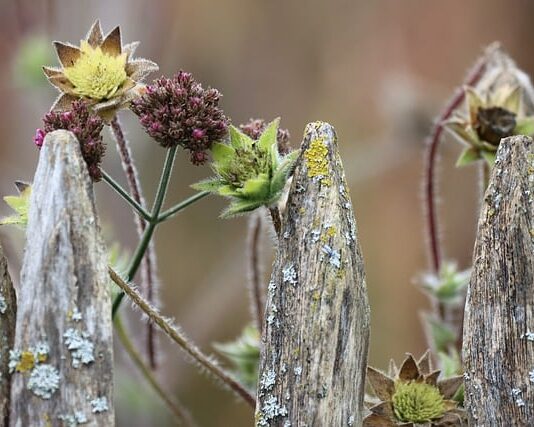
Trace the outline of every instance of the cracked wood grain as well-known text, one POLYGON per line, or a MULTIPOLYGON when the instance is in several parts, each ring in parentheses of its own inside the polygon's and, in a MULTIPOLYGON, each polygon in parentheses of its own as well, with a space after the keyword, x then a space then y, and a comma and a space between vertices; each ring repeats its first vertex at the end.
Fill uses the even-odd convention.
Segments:
POLYGON ((519 426, 534 425, 534 210, 533 206, 534 188, 534 145, 532 139, 524 136, 513 136, 501 141, 480 216, 473 260, 473 270, 468 290, 465 315, 463 352, 465 372, 466 406, 469 417, 469 426, 519 426))
POLYGON ((12 281, 9 274, 7 262, 4 256, 2 247, 0 244, 0 422, 1 425, 7 425, 9 421, 10 389, 9 359, 8 357, 9 351, 13 346, 15 333, 16 315, 16 296, 12 281))
POLYGON ((268 290, 257 395, 256 424, 260 426, 340 426, 361 425, 369 336, 369 311, 363 262, 358 239, 353 211, 337 146, 337 139, 333 127, 325 122, 310 123, 306 129, 301 154, 297 162, 282 223, 276 258, 268 290))
POLYGON ((55 131, 46 136, 34 180, 30 206, 26 245, 22 270, 14 350, 11 359, 15 371, 12 378, 10 427, 39 426, 67 426, 81 424, 91 426, 114 426, 113 397, 113 363, 110 289, 107 277, 107 259, 100 233, 91 181, 81 154, 79 144, 72 133, 65 131, 55 131))

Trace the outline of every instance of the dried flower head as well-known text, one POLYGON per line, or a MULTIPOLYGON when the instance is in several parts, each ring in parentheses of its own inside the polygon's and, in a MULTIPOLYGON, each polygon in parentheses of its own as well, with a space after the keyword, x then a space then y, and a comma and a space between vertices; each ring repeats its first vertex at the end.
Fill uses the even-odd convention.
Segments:
POLYGON ((230 126, 230 144, 217 143, 213 145, 212 150, 213 163, 212 168, 216 174, 215 177, 195 184, 193 188, 212 192, 212 193, 231 198, 232 202, 228 208, 222 213, 223 217, 233 216, 254 210, 261 206, 272 206, 279 200, 299 151, 294 152, 282 157, 278 151, 277 138, 279 119, 276 119, 267 126, 257 141, 244 134, 237 127, 230 126))
POLYGON ((518 134, 529 135, 534 134, 534 91, 528 77, 516 67, 512 60, 498 48, 491 48, 487 54, 487 63, 486 70, 476 87, 464 87, 465 101, 465 106, 457 110, 450 119, 445 122, 446 128, 458 141, 467 146, 460 156, 457 162, 457 166, 464 166, 481 159, 486 160, 490 166, 494 164, 497 148, 502 138, 518 134))
POLYGON ((85 102, 77 100, 73 102, 69 111, 58 112, 52 111, 46 114, 43 119, 44 127, 36 131, 36 135, 34 139, 35 144, 40 148, 42 147, 46 134, 53 131, 61 129, 71 131, 75 136, 79 142, 82 154, 88 168, 89 174, 95 182, 101 180, 101 174, 100 165, 105 152, 105 145, 101 134, 104 124, 102 118, 97 115, 90 112, 85 102))
MULTIPOLYGON (((245 124, 241 124, 239 127, 242 132, 251 138, 255 140, 259 139, 259 138, 265 129, 267 125, 264 119, 251 119, 245 124)), ((278 149, 281 154, 285 154, 289 153, 290 149, 290 132, 286 129, 279 128, 277 133, 277 137, 278 149)))
POLYGON ((465 425, 465 414, 463 409, 457 407, 457 403, 452 399, 462 384, 463 376, 456 376, 438 381, 440 371, 433 371, 428 350, 419 361, 415 360, 412 355, 408 355, 399 370, 392 361, 389 376, 371 367, 367 370, 367 378, 380 403, 372 404, 369 409, 371 413, 363 421, 363 426, 393 426, 397 425, 410 426, 422 424, 429 426, 465 425))
POLYGON ((62 68, 43 67, 44 72, 51 84, 58 88, 61 94, 52 107, 52 111, 63 111, 69 109, 73 100, 82 99, 98 114, 108 122, 113 118, 117 110, 128 105, 131 100, 138 96, 143 89, 142 81, 149 73, 158 70, 158 65, 145 59, 131 57, 139 43, 137 42, 122 46, 120 28, 117 27, 104 37, 98 19, 91 28, 85 40, 80 41, 80 47, 60 42, 53 42, 62 68))
POLYGON ((179 145, 190 151, 192 164, 204 164, 208 157, 206 151, 210 149, 214 142, 222 140, 226 136, 229 121, 219 106, 221 95, 217 90, 212 88, 204 89, 200 83, 196 82, 190 73, 180 71, 171 79, 163 77, 157 80, 146 88, 146 93, 132 102, 131 109, 139 118, 147 133, 161 145, 166 148, 179 145))

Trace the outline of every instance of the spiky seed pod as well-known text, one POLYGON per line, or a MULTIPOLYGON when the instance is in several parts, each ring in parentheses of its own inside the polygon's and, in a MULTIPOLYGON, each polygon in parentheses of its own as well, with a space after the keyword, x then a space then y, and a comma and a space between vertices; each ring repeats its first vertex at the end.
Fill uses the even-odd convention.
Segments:
POLYGON ((98 19, 90 29, 85 39, 81 41, 79 47, 67 43, 53 42, 62 67, 42 67, 50 83, 60 91, 60 95, 52 107, 52 111, 63 111, 68 110, 74 100, 83 99, 91 109, 108 122, 115 116, 117 110, 125 107, 143 91, 144 86, 142 82, 149 73, 158 70, 158 66, 154 62, 140 58, 132 58, 139 42, 122 45, 120 27, 117 27, 104 37, 98 19))
POLYGON ((167 148, 179 145, 191 153, 191 162, 196 165, 205 163, 208 158, 207 151, 212 147, 213 143, 221 140, 226 136, 229 122, 219 105, 221 96, 220 92, 212 88, 205 89, 187 72, 181 71, 172 78, 162 77, 147 87, 144 94, 132 102, 131 109, 139 118, 147 133, 163 147, 167 148))

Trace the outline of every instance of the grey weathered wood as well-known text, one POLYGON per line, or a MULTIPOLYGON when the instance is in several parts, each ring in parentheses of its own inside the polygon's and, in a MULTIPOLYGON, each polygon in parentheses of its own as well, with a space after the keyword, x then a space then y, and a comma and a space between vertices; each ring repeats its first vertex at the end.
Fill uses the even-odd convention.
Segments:
MULTIPOLYGON (((69 131, 55 131, 46 137, 35 176, 31 200, 17 316, 17 326, 14 350, 22 353, 22 361, 13 375, 11 416, 10 425, 19 427, 34 426, 68 426, 84 423, 90 426, 114 426, 113 399, 113 367, 111 306, 107 273, 107 261, 95 209, 92 185, 76 139, 69 131), (34 357, 41 353, 41 361, 34 357)), ((13 366, 17 361, 17 355, 12 355, 13 366)))
POLYGON ((318 122, 307 125, 301 154, 294 175, 285 211, 274 268, 268 290, 257 396, 256 423, 261 426, 357 426, 361 423, 369 334, 369 312, 363 263, 358 240, 355 221, 337 145, 334 129, 326 123, 318 122))
POLYGON ((533 205, 534 189, 534 145, 532 139, 524 136, 516 136, 502 140, 497 155, 497 163, 493 169, 480 216, 473 260, 473 270, 468 290, 465 318, 463 351, 465 370, 466 403, 470 424, 474 426, 521 426, 534 425, 534 209, 533 205))
POLYGON ((12 281, 8 272, 7 262, 4 256, 2 247, 0 244, 0 425, 7 425, 9 414, 10 378, 8 365, 9 359, 8 357, 9 351, 13 346, 15 333, 16 311, 16 296, 12 281))

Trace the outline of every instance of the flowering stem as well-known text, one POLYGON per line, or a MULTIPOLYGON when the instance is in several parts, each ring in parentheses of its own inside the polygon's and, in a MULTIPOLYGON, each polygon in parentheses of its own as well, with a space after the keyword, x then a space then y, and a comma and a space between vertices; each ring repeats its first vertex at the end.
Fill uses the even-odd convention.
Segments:
POLYGON ((217 364, 213 358, 209 357, 203 353, 185 337, 185 335, 158 313, 154 307, 140 295, 140 293, 129 285, 110 267, 108 269, 111 280, 118 285, 143 312, 166 333, 168 337, 181 347, 187 354, 203 368, 227 385, 251 406, 255 408, 255 398, 237 381, 233 377, 217 364))
MULTIPOLYGON (((130 147, 116 115, 111 122, 111 127, 112 133, 116 141, 122 165, 126 175, 129 188, 133 199, 141 206, 145 205, 142 193, 137 171, 133 162, 130 147)), ((147 296, 152 302, 156 280, 156 263, 154 250, 149 241, 145 251, 149 251, 143 261, 142 276, 142 282, 146 288, 147 296)), ((155 351, 155 345, 152 325, 147 325, 147 349, 151 367, 156 368, 155 351)), ((140 218, 136 217, 137 232, 141 238, 147 226, 140 218)), ((114 309, 119 307, 114 302, 114 309)), ((120 306, 120 298, 118 303, 120 306)))
MULTIPOLYGON (((162 173, 151 215, 151 220, 145 230, 138 246, 135 252, 127 272, 127 280, 132 280, 138 269, 149 246, 155 230, 158 224, 157 218, 158 218, 164 201, 173 167, 177 147, 173 147, 168 149, 164 167, 162 173)), ((113 308, 112 312, 114 316, 119 308, 125 293, 122 293, 118 295, 113 303, 113 308)))
POLYGON ((142 375, 156 393, 164 402, 168 408, 174 415, 180 425, 194 426, 194 423, 191 416, 186 408, 181 403, 171 399, 156 380, 150 370, 145 364, 132 343, 119 315, 114 320, 114 326, 118 336, 125 350, 142 375))
POLYGON ((151 221, 152 217, 137 201, 132 198, 128 192, 124 189, 106 172, 102 170, 101 172, 104 181, 122 197, 136 211, 143 219, 147 221, 151 221))
POLYGON ((186 199, 169 209, 163 212, 158 216, 157 221, 159 223, 163 222, 175 215, 177 213, 194 203, 209 195, 211 193, 207 191, 202 191, 186 199))
MULTIPOLYGON (((441 141, 441 137, 444 129, 443 124, 460 105, 464 98, 464 93, 463 88, 460 88, 448 103, 442 113, 438 118, 433 128, 427 145, 425 173, 424 178, 424 189, 427 217, 427 229, 429 242, 432 267, 435 273, 439 273, 441 262, 441 254, 435 196, 435 170, 438 147, 441 141)), ((486 55, 473 67, 465 82, 466 85, 473 85, 481 78, 486 66, 486 55)))
POLYGON ((257 328, 261 335, 263 324, 263 315, 264 307, 263 294, 261 284, 261 269, 259 252, 260 240, 262 225, 262 216, 257 213, 250 217, 248 234, 249 254, 249 292, 250 304, 253 318, 257 328))

